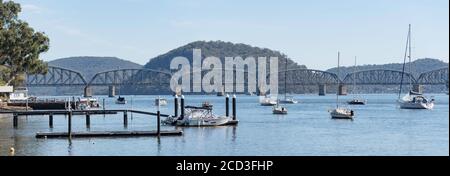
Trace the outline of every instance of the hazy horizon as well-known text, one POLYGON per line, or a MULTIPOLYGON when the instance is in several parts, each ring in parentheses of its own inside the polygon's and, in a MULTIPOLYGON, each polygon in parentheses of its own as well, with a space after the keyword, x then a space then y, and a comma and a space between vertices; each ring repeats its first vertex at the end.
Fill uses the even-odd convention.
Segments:
POLYGON ((170 0, 166 1, 120 0, 113 1, 97 0, 88 2, 47 0, 15 0, 23 5, 20 18, 26 21, 38 31, 43 31, 49 36, 51 43, 50 50, 41 56, 46 61, 75 56, 98 56, 116 57, 143 65, 152 58, 194 41, 214 41, 218 40, 235 43, 243 43, 256 47, 272 49, 282 52, 299 64, 304 64, 309 68, 325 70, 336 66, 336 52, 341 52, 343 66, 353 66, 354 56, 358 56, 358 65, 396 63, 402 62, 408 24, 412 24, 413 58, 435 58, 448 63, 449 33, 449 2, 445 0, 426 1, 414 0, 410 1, 406 0, 391 1, 387 0, 373 1, 361 1, 351 0, 339 1, 323 0, 311 2, 287 1, 280 2, 270 1, 244 1, 170 0))

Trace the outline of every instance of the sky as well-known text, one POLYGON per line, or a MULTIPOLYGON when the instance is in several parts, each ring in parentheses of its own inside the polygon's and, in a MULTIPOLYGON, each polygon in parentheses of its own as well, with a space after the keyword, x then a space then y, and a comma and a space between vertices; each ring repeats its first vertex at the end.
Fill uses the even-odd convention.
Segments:
POLYGON ((358 64, 402 63, 408 27, 412 23, 413 58, 435 58, 448 62, 449 58, 449 0, 443 0, 284 0, 171 0, 35 0, 14 0, 22 4, 22 12, 20 18, 26 21, 38 31, 45 32, 51 40, 50 50, 42 55, 42 59, 49 61, 60 58, 75 56, 114 56, 141 64, 145 64, 152 58, 194 41, 202 40, 207 41, 218 40, 236 43, 243 43, 258 47, 276 50, 285 54, 300 64, 304 64, 309 68, 323 70, 337 66, 337 52, 341 51, 341 65, 350 66, 354 64, 354 56, 358 58, 358 64))

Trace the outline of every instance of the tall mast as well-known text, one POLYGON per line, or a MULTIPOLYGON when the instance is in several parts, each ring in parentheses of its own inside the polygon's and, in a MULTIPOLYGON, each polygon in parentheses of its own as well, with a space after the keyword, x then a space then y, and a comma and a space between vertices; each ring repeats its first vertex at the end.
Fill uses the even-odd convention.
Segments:
POLYGON ((287 92, 287 65, 288 67, 287 62, 287 56, 285 60, 285 64, 284 79, 285 79, 284 84, 284 90, 285 88, 284 96, 284 100, 288 99, 287 98, 287 94, 286 96, 287 92))
POLYGON ((412 69, 412 60, 411 47, 412 49, 411 45, 412 41, 411 34, 411 24, 409 24, 409 30, 408 34, 409 42, 409 46, 407 47, 409 47, 408 51, 409 51, 408 55, 409 53, 408 59, 409 57, 409 71, 410 77, 409 75, 410 80, 409 82, 410 86, 410 90, 412 90, 412 80, 411 76, 412 72, 411 73, 412 69))
POLYGON ((354 71, 353 72, 353 94, 356 94, 355 88, 356 90, 356 70, 357 60, 356 62, 357 58, 355 55, 354 71))
MULTIPOLYGON (((337 90, 336 97, 336 107, 339 108, 339 85, 340 83, 338 78, 337 90)), ((337 73, 339 79, 340 71, 340 53, 338 50, 338 65, 337 69, 338 75, 337 73)))
MULTIPOLYGON (((410 44, 410 34, 411 30, 410 32, 411 25, 409 25, 409 28, 407 38, 405 51, 404 56, 404 61, 402 69, 401 81, 399 90, 398 99, 400 99, 402 91, 404 76, 406 61, 408 53, 408 48, 410 44)), ((411 76, 410 78, 410 83, 411 81, 411 76)))

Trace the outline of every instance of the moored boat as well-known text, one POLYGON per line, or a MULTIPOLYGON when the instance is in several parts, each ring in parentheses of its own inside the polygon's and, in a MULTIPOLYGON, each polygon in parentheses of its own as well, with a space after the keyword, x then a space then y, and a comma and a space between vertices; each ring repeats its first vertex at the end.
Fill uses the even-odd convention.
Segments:
POLYGON ((200 107, 194 106, 186 106, 185 109, 185 114, 184 116, 176 117, 169 117, 162 121, 165 124, 179 126, 218 126, 225 125, 229 122, 232 121, 232 117, 220 116, 216 116, 212 111, 212 105, 206 102, 200 107))
POLYGON ((127 102, 127 100, 123 97, 119 96, 116 100, 115 103, 118 104, 126 104, 127 102))

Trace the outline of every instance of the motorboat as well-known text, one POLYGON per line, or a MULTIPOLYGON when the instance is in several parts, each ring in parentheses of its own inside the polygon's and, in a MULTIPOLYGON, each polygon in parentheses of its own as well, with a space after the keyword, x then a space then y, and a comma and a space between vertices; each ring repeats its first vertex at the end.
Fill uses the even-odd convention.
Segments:
POLYGON ((28 94, 28 89, 25 87, 17 87, 19 88, 15 88, 13 92, 9 94, 9 101, 12 102, 23 102, 36 100, 36 97, 29 97, 28 94))
POLYGON ((77 108, 81 110, 93 109, 94 108, 99 108, 100 106, 97 99, 92 97, 88 97, 86 98, 79 98, 77 105, 77 108))
POLYGON ((126 104, 127 102, 125 98, 120 96, 116 99, 115 103, 118 104, 126 104))
POLYGON ((208 103, 202 103, 204 104, 200 107, 192 106, 186 106, 185 109, 185 114, 182 118, 182 116, 178 117, 169 117, 162 121, 165 124, 179 126, 218 126, 225 125, 230 121, 233 119, 231 117, 221 116, 217 116, 213 114, 212 109, 212 105, 208 103))
POLYGON ((168 103, 167 99, 161 98, 159 97, 155 99, 155 106, 166 106, 168 103))
POLYGON ((355 98, 346 102, 350 105, 364 105, 368 102, 367 101, 363 99, 359 99, 355 98))

